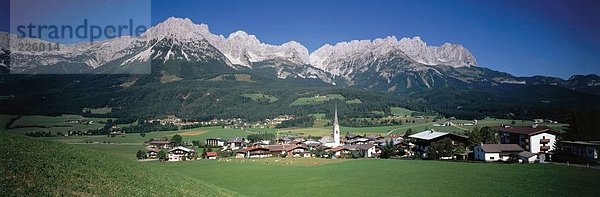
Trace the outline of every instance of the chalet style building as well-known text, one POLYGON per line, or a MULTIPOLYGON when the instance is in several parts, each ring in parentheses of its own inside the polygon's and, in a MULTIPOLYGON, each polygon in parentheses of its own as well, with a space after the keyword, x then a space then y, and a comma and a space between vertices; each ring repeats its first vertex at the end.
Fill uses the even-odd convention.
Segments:
POLYGON ((158 148, 146 147, 146 154, 147 158, 152 159, 156 159, 158 158, 158 154, 159 150, 158 148))
POLYGON ((194 149, 190 149, 182 146, 180 146, 173 149, 168 152, 168 161, 178 161, 189 160, 193 159, 193 155, 195 152, 195 150, 194 149))
POLYGON ((517 144, 525 150, 535 154, 544 153, 554 150, 554 145, 556 142, 556 136, 560 133, 556 131, 544 126, 534 126, 536 125, 530 127, 526 126, 515 126, 517 127, 509 126, 497 127, 495 128, 498 132, 500 139, 501 144, 517 144))
POLYGON ((454 134, 450 133, 434 131, 434 130, 425 131, 415 134, 409 136, 409 137, 414 145, 414 154, 425 158, 429 157, 426 155, 431 147, 431 143, 440 141, 444 139, 450 139, 452 144, 455 146, 462 146, 467 143, 468 138, 454 134))
POLYGON ((269 149, 264 147, 258 146, 256 147, 249 147, 241 149, 240 148, 237 152, 236 150, 236 158, 262 158, 271 157, 272 155, 269 149))

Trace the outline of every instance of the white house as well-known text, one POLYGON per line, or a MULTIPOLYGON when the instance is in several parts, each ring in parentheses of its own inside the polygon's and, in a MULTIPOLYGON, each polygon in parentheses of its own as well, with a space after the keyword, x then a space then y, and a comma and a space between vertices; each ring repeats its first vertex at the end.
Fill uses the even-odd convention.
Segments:
POLYGON ((519 145, 515 144, 481 144, 481 145, 474 147, 473 151, 475 160, 488 161, 508 161, 512 154, 518 154, 524 151, 519 145))
POLYGON ((365 157, 374 157, 376 152, 375 144, 362 144, 358 145, 348 145, 340 146, 330 149, 329 152, 330 152, 337 157, 341 157, 343 153, 344 154, 347 154, 352 152, 353 151, 358 151, 365 157))
POLYGON ((556 136, 560 133, 544 126, 534 126, 529 127, 525 126, 512 127, 508 126, 502 127, 496 127, 499 134, 500 138, 502 144, 517 144, 525 150, 535 154, 542 153, 546 153, 550 151, 554 150, 554 145, 556 142, 556 136))
POLYGON ((195 152, 195 150, 191 149, 181 146, 179 146, 169 151, 168 156, 168 161, 179 161, 192 159, 194 157, 192 157, 195 152))

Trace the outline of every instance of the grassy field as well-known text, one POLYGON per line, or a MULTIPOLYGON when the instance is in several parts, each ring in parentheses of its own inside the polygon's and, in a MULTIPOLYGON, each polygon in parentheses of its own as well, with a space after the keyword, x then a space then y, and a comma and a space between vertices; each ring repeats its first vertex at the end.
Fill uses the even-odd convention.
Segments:
POLYGON ((406 117, 410 117, 411 115, 414 111, 405 108, 399 107, 391 107, 390 112, 394 115, 406 117))
POLYGON ((15 135, 0 133, 0 173, 0 193, 4 196, 135 196, 238 196, 234 192, 209 184, 201 180, 189 177, 157 165, 149 165, 114 155, 113 149, 97 150, 91 150, 77 146, 69 145, 62 143, 23 137, 15 135))
POLYGON ((600 170, 548 164, 544 165, 464 163, 454 162, 364 159, 358 160, 292 159, 270 158, 269 159, 221 161, 199 161, 172 163, 161 163, 155 162, 151 164, 183 174, 195 179, 205 181, 245 195, 254 196, 393 196, 560 196, 596 196, 600 191, 593 180, 600 180, 600 170))
POLYGON ((220 127, 209 127, 205 128, 201 128, 188 130, 183 130, 179 132, 203 131, 202 132, 204 133, 197 135, 182 135, 183 139, 184 140, 189 141, 194 140, 198 140, 202 143, 204 143, 206 138, 221 138, 227 140, 231 138, 240 137, 247 137, 251 132, 246 131, 239 129, 224 129, 220 127))
POLYGON ((316 119, 319 120, 324 119, 326 118, 326 114, 324 113, 318 113, 314 114, 309 114, 309 116, 311 116, 316 119))
MULTIPOLYGON (((22 134, 41 131, 45 132, 49 131, 53 133, 59 132, 76 131, 86 131, 90 129, 96 129, 100 128, 104 126, 104 122, 105 122, 110 118, 93 118, 83 117, 80 115, 65 115, 67 114, 59 116, 41 116, 37 115, 29 116, 22 116, 18 119, 14 121, 11 125, 8 125, 8 132, 22 134), (91 123, 82 123, 70 122, 73 121, 83 121, 81 120, 94 121, 91 123)), ((2 129, 5 130, 8 119, 7 117, 17 117, 13 116, 2 115, 0 118, 0 124, 2 125, 2 129)), ((127 125, 118 125, 121 126, 129 126, 127 125)))
POLYGON ((9 115, 0 115, 0 132, 3 131, 5 131, 8 123, 9 123, 10 119, 15 117, 17 116, 9 115))
POLYGON ((346 100, 346 103, 349 104, 360 104, 363 102, 359 99, 354 99, 352 100, 346 100))
POLYGON ((256 101, 266 101, 270 103, 276 102, 278 99, 277 97, 269 95, 258 93, 251 93, 247 94, 242 94, 242 96, 253 100, 256 101))
MULTIPOLYGON (((174 134, 180 134, 185 141, 198 140, 202 142, 208 138, 219 138, 228 139, 236 137, 245 137, 250 134, 255 133, 277 133, 285 135, 323 136, 331 134, 332 126, 324 126, 330 121, 325 118, 325 114, 312 114, 317 119, 314 126, 309 128, 294 128, 274 129, 275 125, 271 125, 270 128, 250 128, 245 131, 238 129, 226 129, 219 127, 208 127, 185 130, 161 132, 154 132, 148 133, 143 137, 136 133, 127 134, 123 137, 118 136, 114 137, 100 136, 80 136, 54 137, 50 139, 61 141, 67 143, 84 143, 88 142, 105 143, 129 143, 140 144, 152 138, 156 139, 163 137, 171 138, 174 134)), ((8 130, 9 133, 22 134, 40 131, 65 132, 71 130, 79 130, 84 131, 101 127, 107 118, 85 118, 78 115, 64 115, 56 117, 42 116, 22 116, 11 124, 11 127, 17 127, 8 130), (94 124, 87 124, 69 123, 68 121, 84 119, 94 121, 94 124)), ((399 119, 406 123, 407 119, 411 122, 396 126, 364 127, 341 127, 342 134, 348 133, 373 135, 404 134, 409 128, 416 132, 432 129, 439 131, 461 134, 466 130, 471 130, 474 126, 464 126, 463 124, 473 122, 469 120, 452 120, 457 126, 434 126, 433 118, 417 120, 416 123, 412 123, 412 117, 403 117, 399 119)), ((509 125, 514 121, 516 126, 529 126, 535 123, 531 121, 486 118, 478 121, 478 127, 489 126, 499 126, 502 124, 509 125)), ((542 123, 542 125, 548 126, 561 131, 567 125, 561 124, 542 123)), ((0 124, 6 125, 10 119, 17 116, 0 115, 0 124)), ((436 123, 440 124, 448 120, 440 119, 436 123)), ((401 111, 407 114, 406 110, 395 109, 394 112, 401 111)))
MULTIPOLYGON (((425 161, 365 159, 357 160, 301 158, 270 158, 266 159, 232 159, 228 161, 196 161, 171 163, 147 162, 146 165, 159 169, 165 169, 245 195, 252 196, 320 196, 324 195, 335 196, 360 196, 361 192, 369 191, 369 196, 483 196, 594 196, 600 191, 593 181, 579 181, 583 180, 600 180, 600 170, 549 164, 504 164, 425 161), (284 185, 295 185, 288 188, 284 185), (255 183, 260 179, 260 185, 255 183)), ((136 149, 130 146, 122 147, 115 145, 80 145, 83 147, 131 159, 136 149)))
POLYGON ((90 111, 91 114, 107 114, 112 112, 112 108, 110 107, 105 107, 101 108, 83 108, 82 112, 85 112, 90 111))
POLYGON ((346 99, 341 95, 339 94, 329 94, 327 95, 322 96, 306 97, 299 98, 290 104, 292 105, 290 106, 303 105, 312 105, 321 103, 325 101, 337 99, 342 101, 346 99))
MULTIPOLYGON (((322 136, 331 134, 332 126, 323 126, 330 120, 318 119, 312 128, 292 128, 288 129, 256 128, 246 130, 209 127, 186 130, 148 133, 143 137, 136 133, 128 134, 124 137, 85 136, 54 137, 45 139, 60 141, 54 142, 0 133, 0 163, 0 192, 8 196, 65 195, 86 196, 101 195, 124 196, 233 196, 238 195, 259 196, 469 196, 596 196, 600 191, 594 180, 600 180, 600 170, 549 164, 501 164, 446 162, 437 161, 362 159, 357 160, 301 158, 233 159, 227 161, 147 162, 137 162, 135 156, 136 151, 143 148, 142 143, 152 138, 170 137, 176 134, 182 135, 184 141, 198 140, 202 142, 208 138, 222 138, 245 137, 250 134, 261 132, 322 136), (74 143, 70 145, 59 142, 74 143)), ((471 129, 472 126, 433 127, 433 123, 429 120, 395 126, 354 128, 341 126, 342 135, 346 133, 384 135, 390 133, 402 134, 409 128, 416 132, 431 129, 462 134, 463 129, 471 129)), ((23 117, 15 122, 26 125, 37 125, 54 127, 68 120, 82 117, 73 115, 57 117, 23 117)), ((478 126, 497 126, 501 124, 510 124, 514 120, 499 119, 478 120, 478 126)), ((529 126, 534 122, 515 120, 515 124, 529 126)), ((11 116, 0 116, 0 123, 7 123, 11 116)), ((543 124, 559 129, 565 126, 561 124, 543 124)), ((471 122, 467 120, 453 120, 457 125, 471 122)), ((441 124, 447 120, 438 120, 441 124)))

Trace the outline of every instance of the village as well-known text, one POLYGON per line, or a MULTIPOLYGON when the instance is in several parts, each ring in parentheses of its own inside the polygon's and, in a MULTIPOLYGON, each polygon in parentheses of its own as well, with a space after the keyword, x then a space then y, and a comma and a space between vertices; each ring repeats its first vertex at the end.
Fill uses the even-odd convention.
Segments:
MULTIPOLYGON (((516 163, 544 163, 552 161, 554 153, 558 151, 576 157, 585 158, 589 161, 598 161, 598 152, 600 148, 600 141, 559 141, 561 133, 546 126, 539 126, 535 124, 527 126, 500 125, 493 127, 484 127, 479 134, 472 134, 463 135, 431 129, 413 133, 380 135, 363 135, 353 134, 348 132, 342 137, 336 108, 333 120, 333 128, 330 135, 326 135, 319 138, 309 138, 301 136, 277 136, 267 139, 249 139, 242 137, 236 137, 228 139, 220 138, 208 138, 203 142, 202 151, 196 151, 193 145, 185 145, 168 139, 154 140, 145 143, 145 150, 138 151, 138 159, 157 159, 161 161, 185 161, 201 159, 257 159, 271 157, 315 158, 342 159, 375 158, 446 160, 516 163), (472 138, 482 138, 477 140, 472 138)), ((476 119, 472 124, 477 124, 476 119)))

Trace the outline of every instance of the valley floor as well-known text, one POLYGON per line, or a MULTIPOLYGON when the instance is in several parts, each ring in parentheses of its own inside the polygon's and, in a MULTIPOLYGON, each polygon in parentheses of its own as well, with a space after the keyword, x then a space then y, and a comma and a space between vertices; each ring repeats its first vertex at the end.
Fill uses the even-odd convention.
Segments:
MULTIPOLYGON (((197 180, 248 196, 411 196, 588 196, 594 196, 600 192, 594 180, 600 180, 600 170, 553 164, 510 164, 476 163, 408 160, 358 159, 359 160, 302 158, 268 158, 266 159, 228 159, 179 162, 161 162, 155 161, 143 162, 143 165, 151 169, 160 169, 170 171, 174 175, 197 180)), ((83 148, 109 153, 133 161, 133 153, 135 149, 126 145, 77 145, 83 148)))

